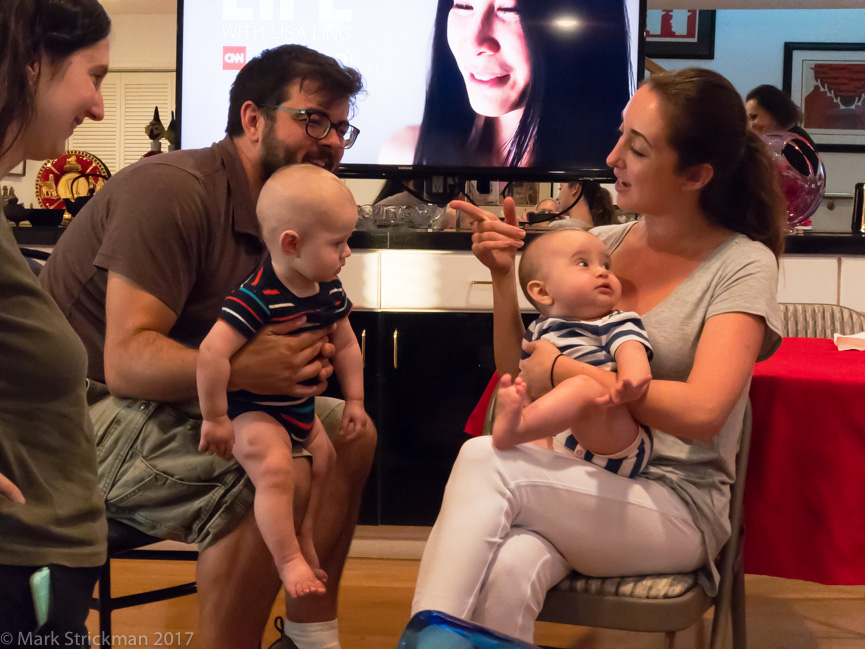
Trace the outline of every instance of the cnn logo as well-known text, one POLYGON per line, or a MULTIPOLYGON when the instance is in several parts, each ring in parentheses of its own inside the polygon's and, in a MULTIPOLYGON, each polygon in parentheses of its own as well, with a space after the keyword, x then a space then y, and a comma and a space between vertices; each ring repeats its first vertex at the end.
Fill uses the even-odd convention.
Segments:
POLYGON ((246 61, 246 46, 223 46, 223 70, 240 70, 244 65, 246 61))

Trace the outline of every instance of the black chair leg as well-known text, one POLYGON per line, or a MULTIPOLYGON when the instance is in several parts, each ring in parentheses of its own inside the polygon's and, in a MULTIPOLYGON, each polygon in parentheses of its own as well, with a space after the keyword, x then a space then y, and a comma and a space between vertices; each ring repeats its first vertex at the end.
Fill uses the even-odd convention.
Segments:
POLYGON ((744 571, 740 569, 734 571, 731 598, 731 610, 733 641, 733 649, 747 649, 746 618, 745 583, 745 578, 744 571))
POLYGON ((99 641, 100 647, 107 649, 111 649, 111 591, 110 560, 108 559, 102 568, 98 585, 98 593, 99 603, 98 607, 99 619, 99 628, 100 636, 99 641))

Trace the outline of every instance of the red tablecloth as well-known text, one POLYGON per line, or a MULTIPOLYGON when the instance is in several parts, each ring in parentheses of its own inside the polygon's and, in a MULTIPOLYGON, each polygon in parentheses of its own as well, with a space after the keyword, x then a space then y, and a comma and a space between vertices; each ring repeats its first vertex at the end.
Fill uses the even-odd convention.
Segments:
POLYGON ((745 495, 745 572, 838 585, 865 585, 865 351, 838 351, 833 341, 824 339, 786 338, 777 354, 756 366, 750 393, 753 407, 753 432, 745 495))

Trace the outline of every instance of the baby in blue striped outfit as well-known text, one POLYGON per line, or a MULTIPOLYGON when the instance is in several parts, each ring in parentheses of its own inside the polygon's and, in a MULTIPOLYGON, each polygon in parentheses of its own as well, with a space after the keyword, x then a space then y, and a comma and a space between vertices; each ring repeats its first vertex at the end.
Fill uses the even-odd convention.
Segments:
POLYGON ((617 310, 622 285, 610 269, 610 256, 603 242, 593 234, 575 229, 566 229, 540 236, 526 247, 519 266, 519 281, 524 294, 541 314, 527 329, 525 339, 529 344, 544 338, 555 345, 560 353, 553 360, 550 372, 551 390, 530 402, 523 379, 504 374, 499 388, 493 430, 493 445, 504 450, 521 443, 547 439, 547 445, 557 451, 583 459, 619 475, 635 478, 647 464, 652 448, 651 429, 635 421, 624 404, 640 398, 648 388, 651 377, 650 362, 652 349, 640 318, 636 313, 617 310))

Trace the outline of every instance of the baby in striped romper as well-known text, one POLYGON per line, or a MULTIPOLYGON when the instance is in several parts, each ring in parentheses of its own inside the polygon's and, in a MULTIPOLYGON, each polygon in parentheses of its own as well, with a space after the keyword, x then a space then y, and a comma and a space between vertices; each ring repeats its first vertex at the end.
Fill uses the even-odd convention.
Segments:
POLYGON ((527 328, 525 340, 531 342, 544 338, 559 349, 550 369, 550 390, 534 401, 529 401, 524 380, 506 374, 501 378, 493 427, 493 444, 500 449, 508 449, 520 443, 546 439, 554 450, 586 460, 619 475, 635 478, 645 466, 652 451, 652 430, 633 419, 624 403, 641 398, 651 381, 649 362, 652 352, 645 330, 637 313, 618 311, 615 307, 621 296, 621 283, 610 270, 610 256, 603 242, 593 234, 576 229, 566 229, 540 236, 527 246, 520 262, 519 281, 525 295, 542 315, 527 328), (563 357, 575 359, 587 365, 617 373, 616 404, 611 404, 611 389, 593 378, 591 369, 556 383, 556 369, 563 357))
POLYGON ((226 458, 233 456, 241 463, 255 486, 254 514, 257 524, 270 551, 289 597, 324 594, 327 575, 321 570, 313 544, 313 525, 329 467, 335 456, 333 447, 314 411, 314 398, 235 391, 228 392, 231 357, 267 324, 305 318, 305 323, 291 333, 328 328, 336 351, 330 359, 346 401, 339 432, 348 439, 366 427, 367 418, 363 404, 363 376, 361 352, 347 317, 352 307, 337 276, 351 252, 347 242, 357 223, 357 209, 353 196, 343 182, 329 172, 311 165, 294 165, 277 170, 263 185, 256 208, 263 240, 270 254, 261 267, 225 300, 218 320, 200 347, 197 369, 198 390, 203 419, 199 449, 226 458), (292 444, 299 444, 311 455, 312 466, 309 501, 297 534, 295 534, 292 444))

